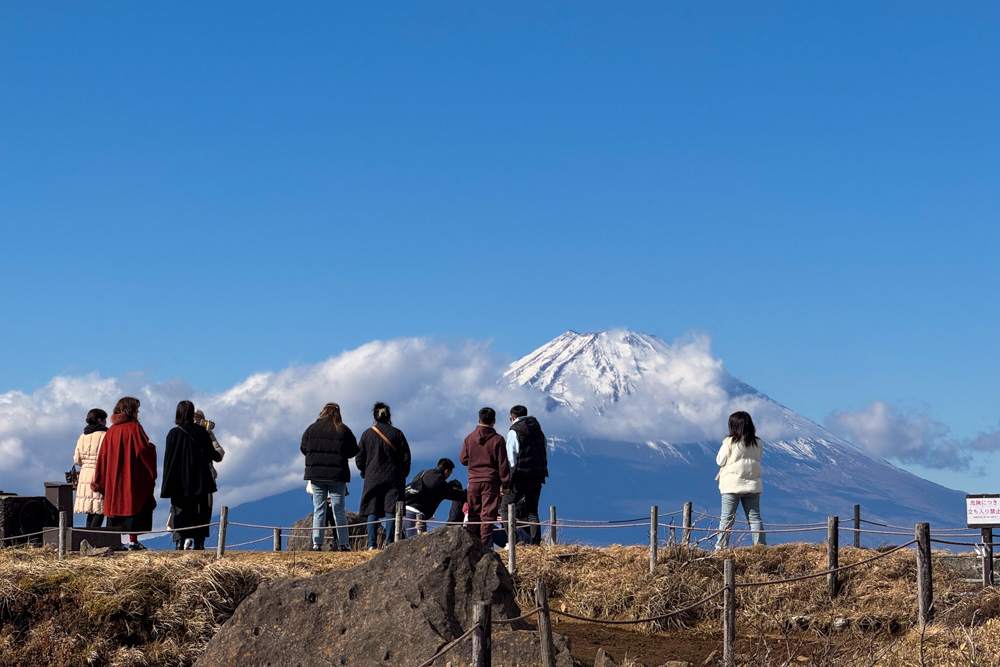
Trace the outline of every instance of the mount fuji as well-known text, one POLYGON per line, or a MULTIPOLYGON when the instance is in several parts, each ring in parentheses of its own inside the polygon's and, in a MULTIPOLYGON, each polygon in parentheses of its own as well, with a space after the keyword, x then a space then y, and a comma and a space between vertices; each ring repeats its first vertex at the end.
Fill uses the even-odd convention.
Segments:
MULTIPOLYGON (((522 402, 539 420, 548 438, 550 477, 543 489, 540 514, 546 519, 549 505, 557 506, 559 518, 594 520, 648 519, 651 505, 658 505, 661 517, 681 509, 685 501, 692 501, 699 528, 711 528, 719 511, 715 456, 732 412, 745 409, 752 415, 764 448, 762 511, 770 542, 825 539, 825 533, 778 533, 779 524, 825 523, 828 515, 839 515, 845 528, 855 504, 861 504, 863 520, 911 528, 915 522, 931 522, 932 529, 964 525, 964 494, 932 483, 874 457, 732 376, 710 352, 708 338, 695 337, 670 344, 655 336, 626 330, 580 334, 570 330, 506 368, 489 395, 498 412, 501 434, 508 406, 522 402)), ((299 488, 234 508, 230 520, 286 526, 305 514, 303 492, 299 488)), ((642 527, 613 530, 564 529, 560 539, 592 544, 641 543, 648 539, 642 527)), ((865 535, 861 542, 867 546, 906 540, 901 536, 865 535)), ((260 532, 244 535, 230 527, 231 542, 260 538, 260 532)), ((423 460, 414 449, 414 473, 438 460, 423 460)), ((464 477, 461 466, 455 476, 464 477)))
MULTIPOLYGON (((715 454, 727 430, 728 415, 737 410, 750 411, 764 446, 762 512, 766 523, 796 524, 824 522, 828 515, 852 516, 853 504, 860 504, 865 520, 900 526, 929 521, 933 527, 960 527, 964 522, 964 495, 918 477, 864 451, 730 375, 709 353, 707 340, 696 339, 671 345, 656 336, 624 330, 582 334, 570 331, 509 366, 501 382, 533 391, 546 412, 537 415, 550 437, 550 479, 543 494, 543 504, 559 504, 559 513, 574 518, 624 518, 648 516, 650 505, 658 505, 662 515, 692 501, 697 512, 718 516, 715 454)), ((886 537, 865 536, 862 543, 882 543, 886 537)))

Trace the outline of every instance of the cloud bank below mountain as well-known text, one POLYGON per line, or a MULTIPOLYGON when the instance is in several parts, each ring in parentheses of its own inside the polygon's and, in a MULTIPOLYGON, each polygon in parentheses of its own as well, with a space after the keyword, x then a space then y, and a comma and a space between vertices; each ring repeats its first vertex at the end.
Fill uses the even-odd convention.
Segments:
MULTIPOLYGON (((671 357, 657 358, 657 366, 646 369, 645 382, 623 400, 602 404, 600 410, 558 408, 546 413, 546 394, 535 388, 499 382, 510 361, 493 350, 489 342, 467 341, 447 344, 424 338, 375 341, 315 364, 294 366, 275 372, 259 372, 220 394, 201 392, 179 379, 157 382, 142 373, 107 379, 96 374, 55 378, 34 393, 13 391, 0 395, 0 490, 30 495, 40 495, 43 481, 60 480, 71 464, 73 448, 89 408, 101 407, 109 412, 119 397, 132 394, 141 400, 140 418, 162 457, 162 444, 173 423, 174 409, 178 400, 191 399, 217 424, 217 435, 228 453, 219 468, 219 504, 233 505, 283 492, 302 483, 303 460, 298 448, 302 432, 328 400, 340 402, 346 423, 358 434, 371 423, 369 408, 378 399, 392 405, 394 423, 404 430, 418 461, 432 463, 444 455, 457 460, 462 438, 474 427, 478 409, 485 404, 497 408, 502 432, 508 407, 521 402, 542 419, 546 433, 567 438, 598 438, 618 441, 717 442, 725 435, 727 414, 738 409, 750 410, 766 440, 784 438, 788 425, 783 409, 760 394, 731 394, 734 380, 711 353, 709 337, 693 334, 669 346, 671 357)), ((839 413, 834 425, 877 456, 917 462, 945 453, 940 447, 924 447, 912 437, 897 442, 864 435, 899 431, 891 411, 876 411, 866 418, 839 413), (889 422, 878 431, 879 420, 889 422)), ((990 441, 985 435, 981 447, 987 450, 990 441)))

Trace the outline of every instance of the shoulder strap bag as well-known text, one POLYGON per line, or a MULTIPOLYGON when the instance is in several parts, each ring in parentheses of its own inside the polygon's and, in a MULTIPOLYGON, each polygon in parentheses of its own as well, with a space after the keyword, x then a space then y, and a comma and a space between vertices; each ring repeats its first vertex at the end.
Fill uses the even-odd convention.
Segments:
POLYGON ((372 429, 375 433, 379 435, 383 441, 387 444, 394 453, 398 454, 398 451, 396 447, 377 427, 373 426, 372 429))

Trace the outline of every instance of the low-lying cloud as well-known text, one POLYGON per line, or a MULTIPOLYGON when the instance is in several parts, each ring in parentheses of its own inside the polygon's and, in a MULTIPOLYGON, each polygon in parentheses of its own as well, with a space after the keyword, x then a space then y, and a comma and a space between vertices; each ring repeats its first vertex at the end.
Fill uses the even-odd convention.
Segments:
MULTIPOLYGON (((917 464, 930 468, 944 468, 957 471, 966 471, 970 469, 971 457, 969 453, 970 443, 949 437, 950 432, 947 426, 923 413, 905 413, 900 408, 881 401, 873 401, 869 406, 857 412, 834 412, 825 419, 825 426, 833 432, 849 439, 875 456, 904 463, 917 464)), ((983 435, 980 449, 992 449, 1000 446, 1000 434, 983 435)))
MULTIPOLYGON (((636 392, 596 409, 546 411, 546 395, 535 389, 498 382, 510 361, 492 350, 489 343, 472 341, 446 344, 422 338, 375 341, 316 364, 295 366, 274 372, 257 373, 222 393, 203 393, 180 379, 158 382, 141 373, 108 379, 97 374, 55 378, 34 393, 13 391, 0 395, 0 490, 39 496, 44 481, 59 481, 72 463, 72 452, 88 410, 98 406, 110 412, 119 397, 130 394, 141 399, 140 420, 161 454, 178 400, 191 399, 217 424, 216 432, 227 453, 219 469, 219 504, 235 505, 279 493, 302 484, 303 460, 299 447, 301 435, 327 401, 340 402, 345 421, 357 435, 371 424, 370 406, 378 400, 391 404, 394 423, 405 431, 417 464, 431 464, 444 455, 457 461, 462 439, 475 426, 478 409, 486 404, 498 410, 500 432, 505 432, 505 414, 511 405, 522 403, 541 419, 547 435, 568 438, 598 438, 619 441, 719 442, 726 433, 726 419, 732 411, 746 409, 752 413, 763 438, 774 441, 789 435, 788 413, 777 404, 735 382, 711 354, 708 336, 690 336, 674 343, 637 377, 636 392)), ((835 413, 826 424, 881 457, 964 470, 969 460, 958 443, 948 439, 946 427, 924 416, 908 416, 881 402, 859 413, 835 413)), ((1000 448, 1000 438, 985 436, 973 446, 983 450, 1000 448)))

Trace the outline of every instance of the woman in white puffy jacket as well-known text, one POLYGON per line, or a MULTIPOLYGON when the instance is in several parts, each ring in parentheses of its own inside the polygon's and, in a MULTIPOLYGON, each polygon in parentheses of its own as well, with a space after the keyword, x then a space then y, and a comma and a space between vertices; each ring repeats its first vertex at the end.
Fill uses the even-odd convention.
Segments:
POLYGON ((77 487, 77 493, 74 505, 74 513, 87 515, 86 528, 100 528, 104 519, 103 512, 104 500, 103 495, 91 489, 91 484, 94 480, 97 458, 104 436, 108 429, 106 425, 107 414, 103 409, 96 408, 89 411, 86 418, 87 426, 78 439, 73 458, 75 464, 81 467, 77 487))
POLYGON ((724 439, 715 461, 721 467, 717 477, 722 498, 720 529, 715 548, 716 550, 728 548, 730 533, 738 506, 742 505, 752 533, 754 545, 766 545, 766 538, 760 512, 762 442, 757 436, 751 417, 747 412, 739 411, 729 417, 729 436, 724 439))

